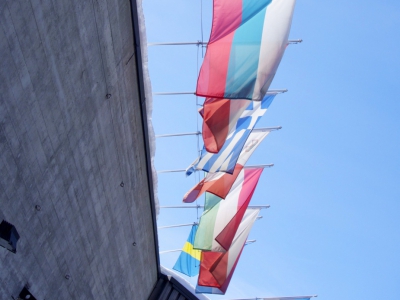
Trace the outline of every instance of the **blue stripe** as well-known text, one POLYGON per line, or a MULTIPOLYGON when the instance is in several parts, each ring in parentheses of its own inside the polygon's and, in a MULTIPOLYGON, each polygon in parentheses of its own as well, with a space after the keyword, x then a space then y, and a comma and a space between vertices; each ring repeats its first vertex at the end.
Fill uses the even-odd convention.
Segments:
MULTIPOLYGON (((241 138, 237 142, 233 148, 230 152, 226 154, 226 158, 224 162, 228 159, 230 159, 227 169, 223 171, 232 174, 237 161, 242 150, 252 130, 245 130, 245 131, 241 138)), ((225 149, 228 148, 235 136, 242 127, 233 134, 231 138, 227 139, 224 145, 218 154, 214 154, 207 162, 204 166, 202 170, 207 172, 211 169, 213 165, 220 156, 221 153, 224 153, 225 149)), ((201 154, 201 157, 205 156, 208 153, 204 147, 201 154)), ((216 172, 220 171, 221 166, 215 171, 216 172)))
POLYGON ((276 95, 274 94, 272 95, 265 95, 265 96, 262 101, 261 104, 261 108, 265 109, 269 108, 270 105, 274 99, 276 95))
POLYGON ((194 243, 195 237, 198 227, 198 225, 193 225, 191 231, 187 240, 187 242, 188 242, 193 245, 194 243))
POLYGON ((195 276, 199 273, 200 261, 196 259, 190 255, 182 251, 178 259, 173 268, 173 269, 186 275, 191 277, 195 276))
MULTIPOLYGON (((230 161, 227 170, 222 171, 232 174, 237 161, 244 146, 253 128, 248 128, 250 123, 251 117, 243 117, 238 119, 235 131, 230 138, 225 141, 224 145, 221 149, 218 154, 213 154, 211 158, 207 162, 204 166, 202 170, 208 172, 212 167, 216 161, 221 155, 229 146, 240 130, 246 130, 242 137, 239 140, 230 152, 226 155, 225 160, 231 155, 230 161)), ((266 109, 269 107, 273 100, 276 95, 266 95, 261 102, 261 108, 266 109)), ((199 163, 197 163, 188 169, 186 173, 187 176, 191 174, 197 167, 199 163)), ((201 153, 200 162, 204 156, 208 154, 208 153, 204 146, 201 153)), ((249 110, 253 110, 253 103, 251 102, 247 108, 249 110)), ((254 125, 261 119, 261 116, 256 118, 257 119, 254 125)), ((216 172, 220 171, 220 166, 216 171, 216 172)))
POLYGON ((252 99, 255 83, 257 78, 261 41, 266 8, 264 8, 257 14, 243 25, 238 28, 235 33, 232 44, 227 75, 225 93, 224 97, 230 99, 235 98, 252 99))
POLYGON ((224 293, 220 290, 218 288, 202 286, 198 285, 196 285, 195 293, 199 293, 214 294, 224 295, 224 293))
MULTIPOLYGON (((199 272, 200 261, 198 260, 190 254, 183 251, 182 251, 178 259, 173 268, 173 269, 186 275, 192 277, 192 276, 196 276, 199 272)), ((195 237, 198 227, 198 225, 193 225, 191 231, 187 240, 187 242, 193 246, 195 237)))
POLYGON ((250 0, 243 0, 242 3, 242 19, 241 26, 255 15, 261 10, 267 7, 272 1, 273 0, 256 0, 258 1, 250 0))

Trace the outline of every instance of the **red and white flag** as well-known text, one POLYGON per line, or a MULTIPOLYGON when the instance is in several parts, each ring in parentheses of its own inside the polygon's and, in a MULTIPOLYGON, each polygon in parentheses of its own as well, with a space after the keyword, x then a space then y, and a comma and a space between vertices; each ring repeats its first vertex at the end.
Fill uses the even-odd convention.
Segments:
POLYGON ((205 210, 200 220, 194 243, 194 248, 199 250, 224 252, 229 249, 252 197, 260 176, 263 170, 262 168, 246 168, 241 171, 232 187, 232 188, 225 200, 219 201, 222 199, 210 194, 206 194, 205 210))
POLYGON ((235 269, 251 229, 259 213, 260 209, 248 209, 236 233, 233 241, 228 251, 224 252, 218 252, 208 251, 202 252, 200 266, 200 271, 198 279, 198 286, 203 286, 216 288, 220 290, 223 295, 226 291, 235 269))

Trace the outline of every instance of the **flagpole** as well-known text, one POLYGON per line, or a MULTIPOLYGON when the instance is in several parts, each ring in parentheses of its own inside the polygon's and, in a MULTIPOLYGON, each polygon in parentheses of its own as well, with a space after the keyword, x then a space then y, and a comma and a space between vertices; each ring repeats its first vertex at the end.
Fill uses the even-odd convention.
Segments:
POLYGON ((160 251, 159 254, 162 254, 174 252, 179 252, 183 250, 181 249, 174 249, 176 250, 172 250, 160 251))
POLYGON ((194 92, 155 92, 157 93, 153 93, 153 95, 185 95, 190 94, 194 95, 196 93, 194 92))
MULTIPOLYGON (((181 224, 177 225, 163 226, 156 228, 159 229, 164 229, 173 228, 180 227, 191 226, 200 224, 197 222, 193 222, 195 223, 181 224)), ((258 216, 257 219, 258 220, 263 218, 263 216, 258 216)))
MULTIPOLYGON (((184 206, 160 206, 160 208, 197 208, 204 208, 204 206, 202 205, 186 205, 184 206)), ((265 209, 270 208, 270 205, 255 205, 253 206, 248 206, 248 208, 256 208, 265 209)))
MULTIPOLYGON (((255 299, 266 300, 275 300, 277 299, 282 300, 286 300, 284 299, 289 300, 300 299, 309 298, 318 297, 318 295, 308 295, 306 296, 299 296, 289 297, 291 296, 287 297, 277 297, 257 298, 255 299)), ((243 300, 245 300, 244 298, 243 300)))
MULTIPOLYGON (((274 166, 274 164, 263 164, 259 165, 245 166, 244 169, 255 168, 269 168, 274 166)), ((184 172, 187 170, 185 169, 177 169, 175 170, 165 170, 157 171, 157 173, 167 173, 180 172, 184 172)), ((201 171, 199 170, 194 170, 197 171, 201 171)))
POLYGON ((186 133, 170 134, 157 135, 155 136, 156 138, 165 137, 182 136, 195 135, 199 135, 202 133, 199 131, 197 132, 186 133))
MULTIPOLYGON (((199 41, 195 42, 173 42, 155 43, 148 43, 147 45, 148 47, 155 46, 166 46, 183 45, 196 45, 198 46, 203 45, 207 45, 208 43, 209 42, 204 42, 199 41)), ((304 41, 301 39, 295 39, 293 40, 288 40, 288 44, 296 44, 301 43, 304 41)))
MULTIPOLYGON (((181 249, 176 249, 172 250, 160 251, 159 254, 162 254, 176 252, 180 252, 183 250, 181 249)), ((245 245, 248 245, 256 242, 258 240, 247 240, 245 243, 245 245)))
MULTIPOLYGON (((195 132, 183 133, 171 134, 156 135, 156 138, 165 137, 182 136, 195 135, 199 135, 202 133, 199 131, 195 132)), ((275 127, 257 128, 252 130, 257 131, 263 131, 268 130, 272 131, 274 130, 278 130, 282 129, 282 126, 275 126, 275 127)))
MULTIPOLYGON (((195 95, 195 92, 156 92, 152 94, 155 95, 195 95)), ((278 89, 274 90, 268 90, 266 94, 268 95, 272 95, 277 94, 288 92, 288 89, 278 89)))
POLYGON ((248 298, 234 299, 229 299, 232 300, 289 300, 302 299, 318 297, 318 295, 307 295, 305 296, 284 297, 269 297, 265 298, 265 297, 248 298))
POLYGON ((247 240, 245 243, 245 245, 248 245, 256 242, 256 240, 247 240))
POLYGON ((180 227, 189 226, 198 225, 198 223, 196 222, 193 223, 183 224, 176 225, 164 226, 163 226, 156 228, 158 229, 162 229, 173 228, 180 227))

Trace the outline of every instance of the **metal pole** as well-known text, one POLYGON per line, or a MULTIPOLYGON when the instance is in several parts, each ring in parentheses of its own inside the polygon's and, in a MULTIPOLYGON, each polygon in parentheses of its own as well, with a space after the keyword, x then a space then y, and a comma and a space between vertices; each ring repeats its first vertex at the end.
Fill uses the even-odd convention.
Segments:
POLYGON ((282 126, 277 126, 273 127, 259 128, 257 128, 254 129, 252 130, 256 132, 261 131, 265 131, 269 130, 271 131, 278 130, 282 129, 282 126))
MULTIPOLYGON (((269 168, 274 166, 274 164, 263 164, 259 165, 245 166, 244 169, 253 168, 269 168)), ((177 169, 175 170, 165 170, 157 171, 157 173, 167 173, 180 172, 184 172, 187 170, 185 169, 177 169)), ((196 170, 194 171, 198 171, 200 170, 196 170)))
MULTIPOLYGON (((162 254, 174 252, 180 252, 183 250, 181 249, 176 249, 172 250, 160 251, 159 254, 162 254)), ((245 243, 245 245, 251 244, 257 241, 255 240, 247 240, 245 243)))
MULTIPOLYGON (((200 224, 197 222, 193 222, 195 223, 181 224, 177 225, 163 226, 156 228, 159 229, 163 229, 174 228, 178 227, 191 226, 200 224)), ((259 216, 255 219, 258 220, 263 218, 263 216, 259 216)))
MULTIPOLYGON (((163 46, 180 45, 196 45, 198 46, 203 45, 207 45, 208 43, 209 42, 204 42, 199 41, 195 42, 174 42, 156 43, 148 43, 147 45, 148 47, 153 46, 163 46)), ((300 39, 296 39, 294 40, 288 40, 288 44, 297 44, 302 42, 304 40, 300 39)))
POLYGON ((158 227, 157 229, 162 229, 171 228, 180 227, 189 226, 198 225, 197 221, 196 223, 195 221, 194 223, 182 224, 177 225, 165 226, 158 227))
POLYGON ((160 92, 156 93, 153 93, 153 95, 185 95, 190 94, 194 95, 196 93, 194 92, 160 92))
MULTIPOLYGON (((195 95, 195 92, 155 92, 157 93, 153 93, 153 95, 186 95, 190 94, 191 95, 195 95)), ((272 95, 277 94, 288 92, 288 89, 278 89, 274 90, 268 90, 266 94, 268 95, 272 95)))
POLYGON ((245 244, 246 245, 248 245, 256 242, 256 240, 247 240, 245 244))
POLYGON ((149 46, 161 46, 178 45, 206 45, 209 43, 205 42, 198 41, 196 42, 175 42, 157 43, 150 43, 146 44, 149 46))
MULTIPOLYGON (((199 135, 202 133, 199 131, 196 132, 186 133, 169 134, 157 135, 156 134, 156 138, 163 137, 183 136, 194 135, 199 135)), ((253 129, 253 131, 262 131, 269 130, 273 131, 274 130, 278 130, 282 129, 282 126, 278 126, 274 127, 269 127, 263 128, 253 129)))
POLYGON ((270 297, 264 298, 266 297, 247 298, 235 299, 229 299, 232 300, 289 300, 302 299, 309 298, 318 297, 318 295, 306 295, 308 296, 303 296, 285 297, 270 297))
POLYGON ((199 132, 185 133, 171 134, 157 135, 155 136, 156 138, 165 137, 182 136, 193 135, 199 135, 202 133, 198 131, 199 132))
MULTIPOLYGON (((202 205, 187 205, 185 206, 160 206, 160 208, 197 208, 204 208, 204 206, 202 205)), ((248 208, 256 208, 265 209, 270 208, 270 205, 256 205, 254 206, 248 206, 248 208)))
POLYGON ((183 250, 181 249, 176 249, 174 250, 160 251, 159 254, 163 254, 173 252, 179 252, 183 250))

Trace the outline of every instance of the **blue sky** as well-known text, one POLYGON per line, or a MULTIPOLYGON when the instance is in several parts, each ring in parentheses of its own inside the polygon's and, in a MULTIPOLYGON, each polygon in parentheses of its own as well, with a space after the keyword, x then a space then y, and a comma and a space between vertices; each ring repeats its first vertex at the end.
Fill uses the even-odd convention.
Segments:
MULTIPOLYGON (((290 39, 304 39, 303 44, 289 45, 270 89, 287 88, 290 92, 278 95, 257 127, 282 126, 282 130, 270 133, 247 164, 275 163, 275 167, 264 170, 251 204, 270 204, 272 208, 262 211, 263 219, 256 222, 249 237, 258 241, 246 247, 226 295, 213 298, 220 299, 243 297, 280 296, 318 294, 318 299, 331 300, 368 299, 400 299, 400 121, 399 72, 400 68, 398 30, 400 26, 400 3, 396 1, 323 1, 299 0, 296 5, 290 39)), ((201 39, 200 0, 143 0, 148 42, 196 41, 201 39)), ((203 53, 195 46, 149 46, 149 69, 153 92, 194 91, 203 53)), ((192 132, 202 127, 197 115, 195 95, 180 96, 154 96, 153 124, 156 134, 192 132)), ((158 170, 186 168, 197 156, 197 137, 158 138, 155 163, 158 170)), ((187 177, 182 173, 159 174, 159 197, 161 205, 181 205, 182 196, 199 180, 199 175, 187 177)), ((190 227, 159 230, 160 250, 180 249, 189 234, 190 227)), ((192 209, 162 209, 158 221, 160 226, 193 222, 197 220, 197 211, 192 209)), ((212 0, 203 0, 203 40, 208 40, 211 23, 212 0)), ((161 263, 171 269, 179 253, 161 255, 161 263)))

